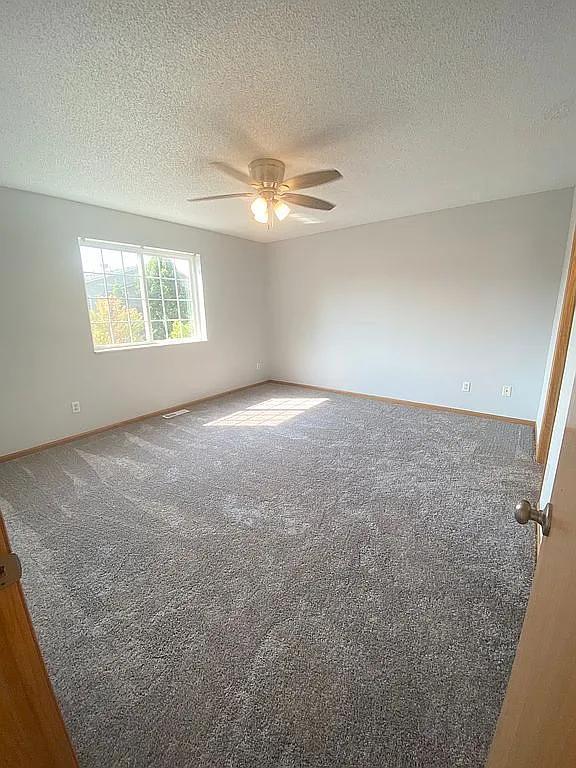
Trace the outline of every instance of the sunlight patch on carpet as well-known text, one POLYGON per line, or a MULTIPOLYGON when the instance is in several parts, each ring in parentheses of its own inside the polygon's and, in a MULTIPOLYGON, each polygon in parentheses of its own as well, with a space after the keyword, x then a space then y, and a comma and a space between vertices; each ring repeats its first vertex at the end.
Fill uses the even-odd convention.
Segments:
POLYGON ((330 398, 272 398, 242 411, 238 411, 208 423, 204 426, 240 426, 245 427, 276 426, 306 412, 308 410, 328 401, 330 398))

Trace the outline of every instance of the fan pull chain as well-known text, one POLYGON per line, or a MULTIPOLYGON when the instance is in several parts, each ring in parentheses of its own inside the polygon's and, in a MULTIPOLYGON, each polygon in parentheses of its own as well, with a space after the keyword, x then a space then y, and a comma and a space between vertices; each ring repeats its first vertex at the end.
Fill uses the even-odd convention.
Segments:
POLYGON ((267 230, 271 230, 274 224, 274 212, 273 207, 272 200, 268 199, 268 209, 267 230))

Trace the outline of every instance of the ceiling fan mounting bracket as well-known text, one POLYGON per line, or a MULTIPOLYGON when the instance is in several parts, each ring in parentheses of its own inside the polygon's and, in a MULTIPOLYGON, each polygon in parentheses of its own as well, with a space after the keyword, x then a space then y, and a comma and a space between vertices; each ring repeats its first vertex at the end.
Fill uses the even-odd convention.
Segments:
POLYGON ((265 187, 277 187, 283 181, 285 172, 285 167, 284 163, 276 159, 270 158, 262 158, 252 161, 249 165, 250 177, 257 183, 265 187))

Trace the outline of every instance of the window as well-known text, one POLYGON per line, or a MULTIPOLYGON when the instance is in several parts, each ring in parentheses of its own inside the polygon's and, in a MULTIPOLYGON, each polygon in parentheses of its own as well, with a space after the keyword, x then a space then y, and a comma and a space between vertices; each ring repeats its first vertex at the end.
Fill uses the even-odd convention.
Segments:
POLYGON ((206 340, 200 256, 196 255, 114 243, 101 242, 80 238, 79 243, 94 350, 206 340))

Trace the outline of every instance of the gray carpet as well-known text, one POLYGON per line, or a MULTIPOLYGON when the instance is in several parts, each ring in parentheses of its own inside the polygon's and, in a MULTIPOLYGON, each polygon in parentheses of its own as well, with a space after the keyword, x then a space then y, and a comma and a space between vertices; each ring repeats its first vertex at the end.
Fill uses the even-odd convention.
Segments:
POLYGON ((156 418, 0 465, 0 501, 15 548, 23 560, 25 589, 52 679, 83 768, 122 766, 186 768, 446 768, 483 766, 513 658, 531 580, 533 533, 513 522, 513 505, 523 495, 535 500, 541 475, 533 460, 532 429, 500 422, 391 405, 371 400, 268 384, 195 406, 191 413, 170 421, 156 418), (270 398, 329 398, 308 408, 293 402, 278 410, 244 410, 270 398), (206 424, 240 410, 231 423, 206 424))

